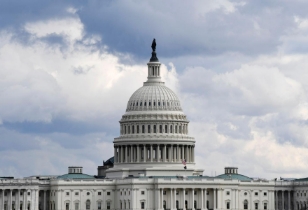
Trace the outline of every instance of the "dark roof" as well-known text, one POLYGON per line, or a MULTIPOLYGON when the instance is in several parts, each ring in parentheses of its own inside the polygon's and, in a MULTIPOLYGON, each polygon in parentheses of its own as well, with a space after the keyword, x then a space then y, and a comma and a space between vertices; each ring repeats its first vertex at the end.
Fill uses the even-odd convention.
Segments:
POLYGON ((294 182, 308 181, 308 177, 304 178, 295 179, 294 182))
POLYGON ((57 179, 95 179, 94 176, 89 175, 85 174, 63 174, 65 175, 58 176, 57 179))
POLYGON ((251 181, 252 179, 244 175, 238 174, 223 174, 216 176, 216 178, 227 179, 234 179, 242 181, 251 181))
POLYGON ((104 165, 107 165, 112 164, 113 166, 114 162, 114 157, 109 158, 108 160, 104 161, 104 165))

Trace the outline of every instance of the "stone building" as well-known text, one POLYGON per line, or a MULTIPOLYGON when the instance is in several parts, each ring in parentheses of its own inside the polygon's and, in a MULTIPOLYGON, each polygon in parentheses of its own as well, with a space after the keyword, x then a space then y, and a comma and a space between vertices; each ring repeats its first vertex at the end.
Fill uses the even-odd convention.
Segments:
POLYGON ((11 177, 0 177, 0 210, 68 210, 145 209, 151 210, 156 209, 191 209, 214 210, 233 209, 296 210, 307 208, 308 194, 308 178, 289 180, 256 180, 238 173, 238 167, 225 167, 225 173, 214 177, 204 176, 202 169, 195 168, 195 139, 189 135, 189 122, 181 107, 180 101, 175 93, 165 85, 161 78, 160 64, 154 48, 150 61, 147 65, 148 69, 148 76, 142 87, 135 91, 128 101, 126 111, 120 122, 120 136, 114 139, 114 156, 105 162, 103 166, 98 166, 98 171, 96 176, 84 174, 82 167, 72 166, 68 168, 68 173, 60 176, 34 176, 21 179, 15 179, 11 177))

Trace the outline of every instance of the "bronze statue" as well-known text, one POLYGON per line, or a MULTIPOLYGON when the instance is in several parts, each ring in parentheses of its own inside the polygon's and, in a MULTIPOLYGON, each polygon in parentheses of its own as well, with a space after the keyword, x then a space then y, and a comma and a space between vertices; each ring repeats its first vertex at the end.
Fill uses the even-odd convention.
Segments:
POLYGON ((153 51, 154 53, 156 49, 156 42, 154 38, 151 46, 151 47, 153 51))

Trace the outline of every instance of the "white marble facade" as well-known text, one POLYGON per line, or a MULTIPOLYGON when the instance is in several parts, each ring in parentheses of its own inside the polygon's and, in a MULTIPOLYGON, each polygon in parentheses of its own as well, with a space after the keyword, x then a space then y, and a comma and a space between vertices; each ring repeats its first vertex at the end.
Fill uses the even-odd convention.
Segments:
POLYGON ((68 174, 56 177, 40 176, 35 176, 22 179, 0 178, 0 210, 68 210, 143 209, 204 209, 222 210, 227 209, 247 209, 292 210, 307 209, 308 195, 308 181, 280 181, 254 180, 242 175, 238 174, 237 168, 227 167, 224 175, 215 177, 202 176, 204 170, 195 168, 195 139, 189 135, 189 122, 181 107, 179 99, 174 92, 165 86, 160 77, 160 64, 154 50, 151 60, 148 64, 148 79, 129 99, 125 113, 120 121, 120 136, 114 139, 114 166, 103 169, 104 177, 86 175, 82 173, 82 167, 69 167, 68 174), (186 160, 187 170, 183 168, 183 160, 186 160))

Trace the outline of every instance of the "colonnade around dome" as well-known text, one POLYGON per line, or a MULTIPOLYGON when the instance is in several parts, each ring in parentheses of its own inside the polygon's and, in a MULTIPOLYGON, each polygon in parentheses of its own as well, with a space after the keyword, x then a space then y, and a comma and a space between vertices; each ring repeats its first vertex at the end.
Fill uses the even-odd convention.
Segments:
POLYGON ((166 144, 145 144, 141 145, 115 145, 114 150, 115 164, 120 163, 151 163, 155 162, 166 163, 182 163, 184 159, 186 163, 194 163, 194 157, 195 149, 194 145, 166 144))

